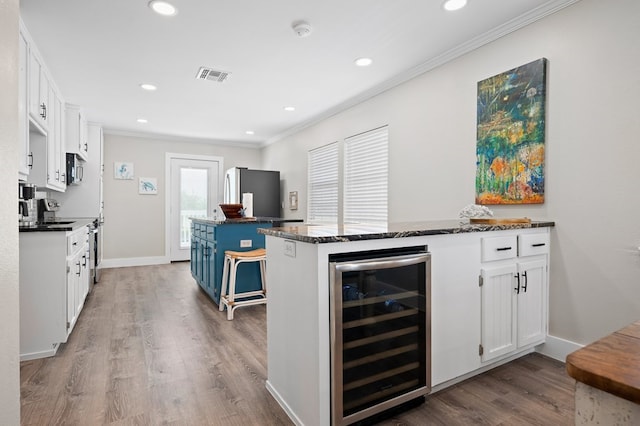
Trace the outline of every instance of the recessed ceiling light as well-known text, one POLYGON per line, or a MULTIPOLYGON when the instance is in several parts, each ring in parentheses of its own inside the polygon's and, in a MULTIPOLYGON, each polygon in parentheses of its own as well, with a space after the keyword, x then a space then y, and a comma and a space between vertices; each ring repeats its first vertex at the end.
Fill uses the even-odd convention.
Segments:
POLYGON ((147 4, 153 11, 161 15, 166 16, 173 16, 177 14, 177 9, 171 4, 165 1, 159 0, 152 0, 147 4))
POLYGON ((248 130, 244 132, 248 135, 254 135, 255 133, 255 132, 251 130, 248 130))
POLYGON ((359 58, 354 61, 357 66, 361 67, 365 67, 371 65, 373 61, 372 60, 371 58, 361 57, 363 58, 359 58))
POLYGON ((153 91, 157 90, 157 86, 156 86, 152 84, 147 83, 143 83, 139 85, 141 86, 140 87, 145 90, 149 91, 153 91))
POLYGON ((448 11, 453 11, 458 10, 462 8, 467 4, 467 0, 448 0, 443 3, 443 8, 448 11))
POLYGON ((136 120, 138 121, 136 122, 144 124, 148 123, 148 120, 143 118, 140 118, 136 120))
POLYGON ((291 106, 285 106, 283 109, 286 111, 292 112, 290 111, 295 111, 295 107, 291 106))

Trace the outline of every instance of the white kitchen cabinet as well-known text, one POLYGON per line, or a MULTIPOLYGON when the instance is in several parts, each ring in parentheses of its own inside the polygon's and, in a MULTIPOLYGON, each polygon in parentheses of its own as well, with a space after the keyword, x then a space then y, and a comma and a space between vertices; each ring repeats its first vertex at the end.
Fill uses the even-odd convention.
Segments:
POLYGON ((87 161, 88 159, 89 144, 87 138, 87 121, 83 110, 80 106, 71 104, 66 104, 66 151, 69 153, 76 153, 82 160, 87 161))
POLYGON ((66 191, 66 170, 65 153, 62 146, 62 141, 64 136, 63 101, 56 87, 52 83, 49 87, 51 102, 49 110, 49 124, 47 130, 43 129, 32 122, 29 126, 29 148, 31 152, 33 166, 29 175, 28 181, 38 186, 62 192, 66 191))
POLYGON ((49 82, 50 78, 41 57, 38 52, 34 44, 30 42, 29 49, 29 62, 28 66, 29 82, 29 114, 34 121, 46 131, 49 121, 49 82))
POLYGON ((89 146, 87 161, 83 165, 83 179, 81 184, 77 185, 69 185, 65 193, 56 195, 61 204, 58 214, 61 216, 72 217, 86 217, 103 218, 103 194, 102 190, 103 184, 103 133, 100 124, 88 123, 87 139, 89 146))
POLYGON ((71 231, 20 232, 19 246, 20 260, 20 360, 41 358, 55 355, 60 344, 66 342, 76 323, 85 301, 89 286, 89 266, 86 258, 89 248, 89 227, 83 226, 71 231))
POLYGON ((21 24, 19 36, 19 85, 18 106, 19 128, 20 149, 19 166, 19 174, 18 178, 22 180, 26 180, 30 170, 32 157, 29 147, 29 129, 28 106, 29 101, 28 94, 28 79, 29 81, 28 66, 29 59, 28 50, 29 48, 27 38, 21 24))
POLYGON ((547 318, 548 234, 522 234, 510 236, 482 239, 482 255, 483 263, 480 276, 481 292, 481 340, 480 353, 482 362, 490 361, 510 354, 518 350, 545 342, 547 318), (517 256, 517 247, 526 247, 519 249, 521 255, 517 256), (527 247, 533 247, 530 251, 527 247))
POLYGON ((66 166, 64 141, 65 135, 64 122, 64 101, 55 83, 50 76, 44 63, 37 49, 22 22, 20 22, 19 45, 19 100, 18 104, 21 147, 19 166, 19 179, 26 180, 40 187, 51 189, 58 191, 64 191, 66 187, 66 166))
POLYGON ((55 87, 51 83, 49 100, 50 98, 48 141, 47 161, 48 187, 60 191, 65 191, 66 187, 66 160, 63 142, 64 134, 64 102, 55 87))

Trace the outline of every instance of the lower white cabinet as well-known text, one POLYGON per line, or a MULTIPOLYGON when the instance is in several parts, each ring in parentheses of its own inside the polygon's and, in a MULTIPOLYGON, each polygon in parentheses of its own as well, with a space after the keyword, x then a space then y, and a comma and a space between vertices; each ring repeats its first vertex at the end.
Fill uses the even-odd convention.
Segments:
POLYGON ((490 361, 510 354, 518 350, 544 342, 547 328, 548 234, 541 234, 530 243, 534 245, 533 255, 527 257, 528 251, 519 247, 519 254, 515 247, 523 246, 519 240, 530 241, 531 235, 513 235, 511 240, 500 237, 494 241, 490 238, 483 239, 483 262, 480 276, 481 298, 481 342, 479 350, 482 362, 490 361), (504 255, 506 251, 511 251, 512 255, 504 255))
POLYGON ((41 358, 55 355, 60 343, 66 342, 76 323, 89 290, 89 265, 88 261, 89 243, 89 231, 87 227, 82 227, 73 231, 20 232, 20 360, 41 358))

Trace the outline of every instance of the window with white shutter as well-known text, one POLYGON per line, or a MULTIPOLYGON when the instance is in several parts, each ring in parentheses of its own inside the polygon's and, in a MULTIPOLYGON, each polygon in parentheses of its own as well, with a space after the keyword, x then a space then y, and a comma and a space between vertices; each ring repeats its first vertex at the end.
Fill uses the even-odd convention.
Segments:
POLYGON ((338 218, 339 174, 339 153, 338 141, 310 151, 308 153, 308 222, 320 224, 325 223, 337 224, 338 218))
POLYGON ((387 223, 388 207, 388 125, 364 133, 347 138, 344 143, 344 191, 343 195, 344 209, 344 223, 387 223))

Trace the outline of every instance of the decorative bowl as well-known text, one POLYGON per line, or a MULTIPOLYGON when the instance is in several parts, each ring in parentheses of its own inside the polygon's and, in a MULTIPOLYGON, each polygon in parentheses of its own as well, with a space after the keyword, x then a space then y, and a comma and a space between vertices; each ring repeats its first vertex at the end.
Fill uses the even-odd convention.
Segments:
POLYGON ((220 204, 219 205, 227 219, 235 219, 242 218, 242 212, 243 204, 220 204))

